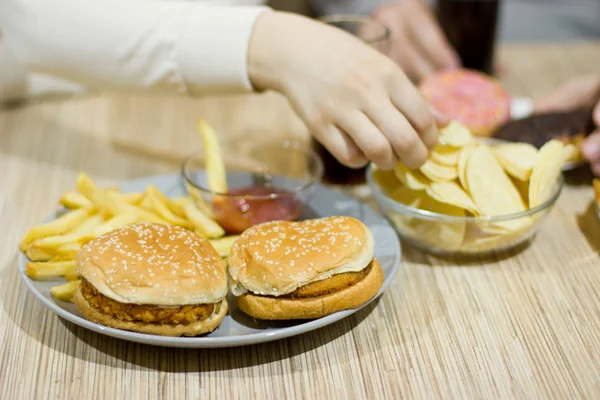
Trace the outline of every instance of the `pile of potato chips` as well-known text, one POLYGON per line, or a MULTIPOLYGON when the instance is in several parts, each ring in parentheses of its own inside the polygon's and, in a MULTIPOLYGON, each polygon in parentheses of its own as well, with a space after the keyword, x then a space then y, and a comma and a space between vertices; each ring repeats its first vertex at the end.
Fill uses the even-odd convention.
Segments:
MULTIPOLYGON (((547 201, 556 190, 562 166, 577 150, 573 145, 566 145, 556 139, 546 143, 539 151, 533 146, 525 143, 491 142, 475 141, 468 129, 456 122, 452 122, 440 132, 440 144, 432 152, 426 163, 418 170, 412 170, 400 163, 394 171, 374 170, 374 178, 388 197, 405 205, 438 214, 456 217, 502 216, 522 212, 540 205, 547 201)), ((434 249, 446 251, 475 252, 508 247, 527 234, 544 212, 517 217, 490 221, 479 219, 421 217, 388 210, 391 218, 404 236, 434 249)))

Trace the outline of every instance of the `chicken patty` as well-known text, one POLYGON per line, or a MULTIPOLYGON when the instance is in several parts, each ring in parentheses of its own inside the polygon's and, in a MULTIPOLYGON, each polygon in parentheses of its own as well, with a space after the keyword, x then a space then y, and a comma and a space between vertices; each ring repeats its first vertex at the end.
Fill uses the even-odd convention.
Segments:
POLYGON ((372 262, 365 268, 358 272, 352 272, 337 274, 326 279, 310 283, 297 289, 293 292, 283 296, 278 297, 280 298, 289 298, 296 299, 317 297, 330 294, 344 289, 358 283, 368 275, 372 268, 372 262))
POLYGON ((101 294, 86 280, 82 279, 80 289, 83 296, 90 306, 98 311, 123 321, 136 321, 150 323, 157 323, 174 325, 181 324, 187 324, 209 318, 214 313, 218 313, 220 309, 221 303, 212 304, 190 305, 186 305, 174 308, 169 308, 153 305, 120 303, 101 294))

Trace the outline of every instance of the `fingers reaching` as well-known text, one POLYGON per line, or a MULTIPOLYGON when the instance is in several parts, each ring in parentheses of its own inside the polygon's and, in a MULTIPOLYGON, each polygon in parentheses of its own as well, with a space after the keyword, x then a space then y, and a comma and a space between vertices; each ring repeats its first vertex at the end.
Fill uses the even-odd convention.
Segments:
POLYGON ((383 170, 394 169, 399 160, 393 149, 390 142, 364 113, 357 111, 348 113, 339 120, 340 127, 348 134, 360 149, 365 156, 383 170))
POLYGON ((419 11, 414 13, 413 17, 408 19, 408 30, 412 40, 420 51, 426 58, 435 70, 444 69, 457 68, 460 63, 458 56, 445 37, 440 27, 432 16, 429 10, 425 6, 420 6, 419 11))
POLYGON ((392 40, 389 56, 402 67, 406 74, 416 81, 424 78, 442 69, 458 68, 460 61, 455 51, 449 43, 437 22, 426 4, 418 0, 404 0, 397 3, 383 6, 376 10, 373 17, 391 30, 392 40))
POLYGON ((536 102, 534 107, 536 112, 566 111, 578 108, 592 107, 594 103, 598 101, 598 97, 600 97, 600 76, 596 75, 589 75, 587 76, 579 77, 569 81, 562 85, 557 90, 536 102))

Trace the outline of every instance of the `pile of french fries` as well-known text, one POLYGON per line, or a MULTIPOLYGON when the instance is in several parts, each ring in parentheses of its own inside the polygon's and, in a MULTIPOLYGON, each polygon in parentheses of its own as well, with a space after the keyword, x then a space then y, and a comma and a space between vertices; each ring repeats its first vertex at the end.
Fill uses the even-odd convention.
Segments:
POLYGON ((30 261, 26 266, 26 275, 35 280, 53 279, 64 277, 67 283, 53 287, 50 293, 62 300, 70 302, 80 277, 75 270, 75 260, 78 253, 86 243, 102 235, 125 226, 141 222, 158 223, 176 225, 193 231, 209 240, 223 258, 227 257, 230 248, 238 236, 225 236, 224 230, 204 212, 198 208, 190 197, 167 198, 156 186, 149 185, 143 193, 121 193, 115 188, 100 188, 92 179, 82 172, 77 179, 76 190, 65 193, 60 200, 60 204, 68 210, 56 219, 50 222, 35 226, 28 231, 20 244, 20 250, 26 254, 30 261))
MULTIPOLYGON (((154 185, 148 185, 144 192, 136 193, 120 193, 116 187, 100 188, 86 173, 81 173, 77 179, 76 190, 65 193, 60 200, 60 204, 66 208, 66 212, 53 221, 35 226, 28 231, 20 244, 20 250, 26 254, 30 261, 26 266, 26 274, 33 280, 52 280, 63 276, 68 282, 51 288, 51 294, 64 301, 72 301, 73 293, 80 280, 80 276, 75 270, 75 259, 82 248, 87 242, 112 231, 131 224, 143 222, 176 225, 193 231, 203 237, 209 239, 226 263, 226 258, 238 235, 226 236, 222 227, 209 216, 205 206, 196 189, 188 185, 189 196, 168 198, 154 185)), ((204 146, 209 187, 213 192, 227 193, 226 172, 216 132, 206 121, 200 120, 198 126, 199 134, 204 146)))

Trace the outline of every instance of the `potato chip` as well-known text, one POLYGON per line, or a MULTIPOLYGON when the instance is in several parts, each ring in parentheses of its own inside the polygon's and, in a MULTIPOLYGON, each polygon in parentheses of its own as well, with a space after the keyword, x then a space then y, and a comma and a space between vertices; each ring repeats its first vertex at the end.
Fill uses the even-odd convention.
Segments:
POLYGON ((421 171, 417 170, 412 170, 407 167, 402 163, 398 163, 394 171, 395 174, 399 181, 403 183, 407 187, 414 190, 424 190, 428 185, 430 181, 421 171))
POLYGON ((508 174, 522 181, 527 181, 530 177, 537 155, 538 151, 533 145, 526 143, 505 143, 493 147, 493 153, 508 174))
POLYGON ((440 143, 446 145, 456 147, 463 147, 467 145, 473 141, 473 137, 469 129, 464 126, 457 121, 453 121, 439 131, 439 139, 440 143))
POLYGON ((596 179, 598 178, 594 179, 593 178, 594 197, 595 200, 598 205, 600 205, 600 179, 596 179))
POLYGON ((557 140, 551 140, 542 146, 538 153, 531 175, 529 187, 529 205, 532 209, 546 201, 549 195, 561 173, 562 167, 565 161, 570 155, 571 149, 565 147, 561 141, 557 140))
POLYGON ((456 168, 440 165, 431 160, 427 160, 420 170, 424 175, 432 181, 439 182, 451 181, 457 178, 458 174, 456 168))
POLYGON ((415 208, 420 208, 427 196, 427 194, 423 191, 417 190, 413 190, 409 188, 402 185, 398 185, 390 194, 389 197, 395 201, 408 206, 415 208))
POLYGON ((474 144, 463 147, 460 152, 457 167, 457 172, 459 180, 462 186, 465 191, 470 192, 467 184, 466 175, 466 168, 468 160, 474 150, 478 146, 475 144, 474 144))
POLYGON ((499 250, 503 248, 510 247, 514 241, 520 237, 522 231, 509 232, 505 229, 487 224, 489 223, 482 222, 478 224, 473 223, 468 225, 466 231, 461 251, 470 252, 477 252, 495 250, 499 250))
MULTIPOLYGON (((426 240, 447 249, 453 249, 458 247, 462 244, 466 228, 466 221, 449 222, 422 220, 413 220, 410 225, 422 240, 426 240)), ((421 201, 420 208, 432 212, 440 214, 461 217, 465 217, 465 211, 461 208, 439 202, 428 196, 424 196, 421 201)))
MULTIPOLYGON (((459 248, 462 243, 466 228, 466 222, 461 220, 454 222, 438 221, 434 221, 397 214, 392 218, 401 233, 414 239, 420 243, 437 248, 442 248, 448 250, 453 250, 459 248)), ((415 197, 419 197, 419 208, 425 210, 436 213, 453 216, 464 217, 466 212, 461 208, 439 202, 430 197, 424 191, 412 191, 415 197)))
MULTIPOLYGON (((472 198, 482 215, 493 216, 510 214, 525 211, 525 205, 519 193, 508 176, 487 146, 479 146, 473 152, 468 160, 466 172, 467 183, 472 198)), ((524 224, 523 220, 512 220, 497 223, 497 225, 511 231, 517 230, 524 224)))
POLYGON ((479 215, 480 213, 477 207, 467 193, 455 182, 432 182, 426 189, 426 193, 434 199, 440 202, 461 208, 475 215, 479 215))
POLYGON ((373 177, 376 182, 383 190, 387 195, 391 194, 397 187, 401 185, 401 183, 398 179, 393 171, 385 171, 378 169, 374 169, 373 173, 373 177))
POLYGON ((505 232, 498 234, 488 233, 486 229, 487 225, 486 223, 479 224, 471 223, 466 228, 463 242, 460 250, 464 252, 477 251, 487 250, 489 245, 492 249, 494 245, 505 233, 505 232))
POLYGON ((501 234, 499 235, 495 235, 469 240, 465 239, 465 240, 461 248, 462 251, 469 252, 496 251, 501 250, 504 248, 510 247, 512 243, 515 238, 515 234, 501 234))
POLYGON ((570 162, 577 161, 581 160, 582 156, 580 150, 581 143, 576 144, 568 143, 570 144, 566 144, 564 151, 565 151, 565 162, 570 162))
POLYGON ((445 166, 454 167, 457 165, 460 152, 461 148, 445 145, 438 145, 430 154, 430 159, 439 164, 445 166))
POLYGON ((526 207, 527 208, 529 208, 529 180, 525 181, 512 177, 511 178, 512 182, 519 192, 523 200, 526 207))

